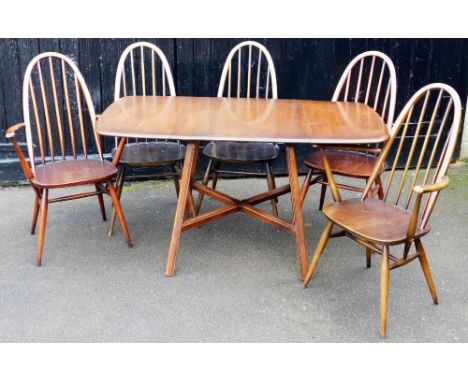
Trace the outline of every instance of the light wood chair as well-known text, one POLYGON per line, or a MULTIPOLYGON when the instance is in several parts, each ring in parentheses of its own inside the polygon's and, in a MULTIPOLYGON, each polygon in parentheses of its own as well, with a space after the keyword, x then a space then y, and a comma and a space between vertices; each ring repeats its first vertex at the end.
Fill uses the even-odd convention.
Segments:
POLYGON ((129 246, 132 244, 120 203, 111 180, 116 174, 118 170, 115 165, 124 145, 120 145, 113 163, 103 160, 100 138, 94 129, 96 117, 89 91, 77 66, 67 57, 59 53, 47 52, 36 56, 29 64, 26 70, 23 83, 23 106, 24 122, 14 125, 7 130, 6 135, 12 142, 23 170, 36 195, 31 230, 31 234, 35 233, 37 220, 40 212, 40 216, 37 255, 37 264, 41 266, 48 209, 48 204, 92 196, 97 196, 103 220, 106 220, 105 208, 102 194, 108 194, 111 198, 121 225, 122 231, 129 246), (74 187, 82 185, 92 185, 95 190, 49 199, 49 190, 53 189, 74 187), (17 135, 24 129, 29 160, 28 164, 17 140, 17 135), (97 155, 91 155, 91 151, 96 151, 97 155))
MULTIPOLYGON (((461 103, 457 92, 448 85, 435 83, 423 87, 413 95, 396 120, 391 137, 384 147, 371 174, 370 179, 360 199, 341 201, 338 189, 331 184, 332 190, 338 199, 336 203, 327 205, 323 208, 323 212, 329 221, 321 237, 304 281, 304 288, 308 284, 330 237, 347 236, 366 247, 367 267, 371 267, 371 257, 373 253, 381 254, 381 296, 380 300, 381 338, 386 336, 389 278, 389 271, 405 265, 418 258, 429 287, 434 303, 438 305, 438 299, 421 238, 430 231, 428 222, 440 192, 448 185, 449 181, 446 175, 456 144, 461 122, 461 103), (382 200, 369 197, 390 151, 397 144, 397 151, 387 178, 382 200), (395 173, 396 166, 405 149, 409 148, 404 169, 401 173, 395 173), (401 258, 390 253, 390 246, 403 245, 401 258), (342 231, 330 235, 334 225, 340 227, 342 231), (414 243, 415 253, 410 255, 410 249, 414 243)), ((331 179, 331 168, 325 158, 325 171, 331 179)))
MULTIPOLYGON (((163 52, 156 45, 146 42, 137 42, 127 47, 122 54, 119 61, 116 75, 114 97, 114 102, 123 96, 138 95, 144 96, 149 95, 172 96, 176 95, 172 73, 167 59, 163 52)), ((145 178, 169 176, 173 177, 177 196, 179 192, 179 182, 181 163, 184 159, 186 147, 177 141, 164 141, 141 139, 128 139, 119 163, 119 169, 116 179, 116 188, 120 200, 127 167, 169 167, 171 171, 143 175, 145 178)), ((115 211, 113 210, 111 220, 109 235, 113 234, 115 222, 115 211)), ((116 146, 112 152, 113 156, 117 147, 117 139, 116 146)), ((139 176, 133 176, 133 180, 139 176)))
MULTIPOLYGON (((245 41, 235 46, 228 55, 224 65, 218 89, 217 97, 258 98, 278 99, 276 73, 271 55, 263 45, 254 41, 245 41)), ((212 189, 216 188, 219 173, 258 175, 260 174, 243 171, 221 170, 222 163, 247 164, 260 163, 264 164, 266 169, 267 185, 270 190, 276 187, 271 164, 279 155, 279 146, 273 143, 249 142, 210 142, 203 148, 203 154, 209 158, 209 162, 202 180, 202 185, 207 185, 211 176, 212 180, 212 189)), ((273 215, 278 216, 277 207, 277 199, 271 199, 273 215)), ((204 194, 199 194, 196 204, 196 213, 200 209, 204 194)))
MULTIPOLYGON (((356 56, 348 65, 342 75, 333 94, 332 101, 358 102, 367 104, 383 117, 390 134, 394 118, 397 86, 395 69, 390 57, 378 51, 367 51, 356 56)), ((341 146, 335 147, 329 146, 326 151, 332 173, 343 177, 358 178, 368 181, 377 159, 380 148, 376 146, 341 146)), ((301 190, 301 200, 304 201, 310 186, 317 183, 321 185, 319 208, 321 211, 324 201, 327 187, 329 183, 324 170, 324 165, 320 151, 316 151, 305 159, 304 163, 309 169, 301 190)), ((337 188, 361 192, 365 189, 348 184, 336 183, 337 188)), ((382 188, 379 188, 379 198, 383 197, 382 188)), ((375 182, 380 185, 380 177, 376 177, 375 182)))

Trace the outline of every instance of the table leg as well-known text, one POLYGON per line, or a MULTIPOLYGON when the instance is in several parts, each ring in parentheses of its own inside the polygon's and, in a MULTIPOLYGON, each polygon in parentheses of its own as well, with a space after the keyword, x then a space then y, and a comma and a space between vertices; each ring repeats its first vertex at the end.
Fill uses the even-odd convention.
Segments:
POLYGON ((304 231, 301 197, 300 193, 298 177, 297 161, 294 146, 292 145, 286 145, 286 152, 288 169, 289 181, 291 192, 291 197, 293 216, 293 220, 299 265, 300 275, 302 281, 306 275, 308 262, 304 231))
POLYGON ((170 244, 168 254, 165 275, 168 276, 173 276, 175 269, 180 240, 182 229, 182 225, 186 215, 186 208, 189 202, 189 194, 191 191, 191 183, 195 176, 197 157, 198 159, 198 150, 199 146, 198 142, 191 142, 187 145, 181 178, 179 194, 170 244))

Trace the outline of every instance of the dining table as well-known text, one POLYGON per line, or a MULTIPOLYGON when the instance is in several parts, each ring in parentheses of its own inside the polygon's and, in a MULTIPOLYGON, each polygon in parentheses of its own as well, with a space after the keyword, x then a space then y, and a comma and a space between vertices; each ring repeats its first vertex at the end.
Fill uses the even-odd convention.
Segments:
POLYGON ((180 187, 168 252, 165 273, 167 277, 174 275, 182 232, 235 213, 242 212, 295 237, 300 279, 304 278, 307 271, 308 258, 305 237, 295 144, 312 144, 321 150, 328 180, 335 200, 340 199, 326 156, 326 146, 380 144, 388 140, 388 131, 381 117, 373 108, 361 103, 287 99, 233 98, 173 96, 125 96, 109 105, 96 122, 95 131, 102 136, 121 137, 119 147, 121 153, 127 138, 178 140, 186 144, 186 151, 181 174, 180 187), (241 199, 203 185, 196 180, 199 144, 208 141, 267 142, 285 145, 289 184, 241 199), (292 212, 290 220, 285 220, 261 209, 257 205, 290 192, 292 212), (193 189, 219 202, 223 205, 211 211, 197 214, 194 208, 193 189))

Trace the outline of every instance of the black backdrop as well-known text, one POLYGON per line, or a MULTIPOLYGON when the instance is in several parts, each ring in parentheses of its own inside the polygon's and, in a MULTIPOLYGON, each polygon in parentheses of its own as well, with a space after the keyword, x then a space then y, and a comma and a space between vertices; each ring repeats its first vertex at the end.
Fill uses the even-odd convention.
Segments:
MULTIPOLYGON (((246 39, 92 39, 60 39, 0 39, 0 182, 9 183, 24 179, 11 146, 5 138, 5 128, 22 120, 21 99, 21 87, 23 74, 28 63, 37 53, 48 51, 58 51, 71 57, 78 65, 89 87, 98 114, 112 102, 116 67, 121 53, 128 44, 137 41, 150 41, 159 46, 165 53, 173 70, 177 95, 215 96, 223 64, 228 53, 235 44, 246 39)), ((398 88, 396 114, 412 94, 422 86, 431 82, 444 82, 454 87, 459 93, 464 104, 467 96, 468 82, 468 39, 253 39, 265 45, 272 55, 277 70, 279 98, 316 99, 330 99, 339 77, 349 61, 356 55, 366 50, 379 50, 389 55, 396 67, 398 88)), ((283 157, 275 163, 275 172, 282 172, 286 169, 283 157)), ((303 146, 298 149, 300 157, 308 151, 308 147, 303 146)), ((106 152, 110 151, 111 141, 106 142, 106 152)))

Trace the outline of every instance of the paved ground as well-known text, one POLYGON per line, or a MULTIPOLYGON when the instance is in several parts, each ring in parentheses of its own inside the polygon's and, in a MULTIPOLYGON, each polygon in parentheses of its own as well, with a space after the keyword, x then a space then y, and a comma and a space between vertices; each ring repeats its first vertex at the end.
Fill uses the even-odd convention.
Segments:
MULTIPOLYGON (((366 269, 363 249, 349 239, 339 238, 330 242, 308 289, 303 290, 299 279, 293 238, 247 216, 238 214, 185 233, 180 249, 176 277, 166 278, 163 273, 176 200, 172 182, 145 182, 131 185, 124 190, 123 204, 135 247, 128 249, 119 230, 111 239, 107 235, 108 224, 101 221, 97 201, 92 199, 57 204, 50 206, 43 265, 40 269, 35 264, 36 237, 28 234, 34 194, 26 187, 0 189, 0 244, 0 342, 359 342, 379 342, 379 258, 375 258, 373 268, 366 269)), ((433 230, 424 241, 441 303, 438 307, 433 304, 418 262, 392 272, 391 279, 387 342, 468 342, 468 305, 466 273, 468 266, 468 165, 452 168, 451 186, 442 195, 432 220, 433 230)), ((325 221, 317 209, 317 188, 309 194, 304 212, 309 253, 314 249, 325 221)), ((220 180, 220 188, 240 196, 265 189, 266 182, 260 179, 220 180)), ((280 198, 280 212, 284 217, 290 214, 288 195, 280 198)), ((278 183, 285 183, 287 178, 280 178, 278 183)), ((215 206, 210 200, 205 207, 215 206)))

